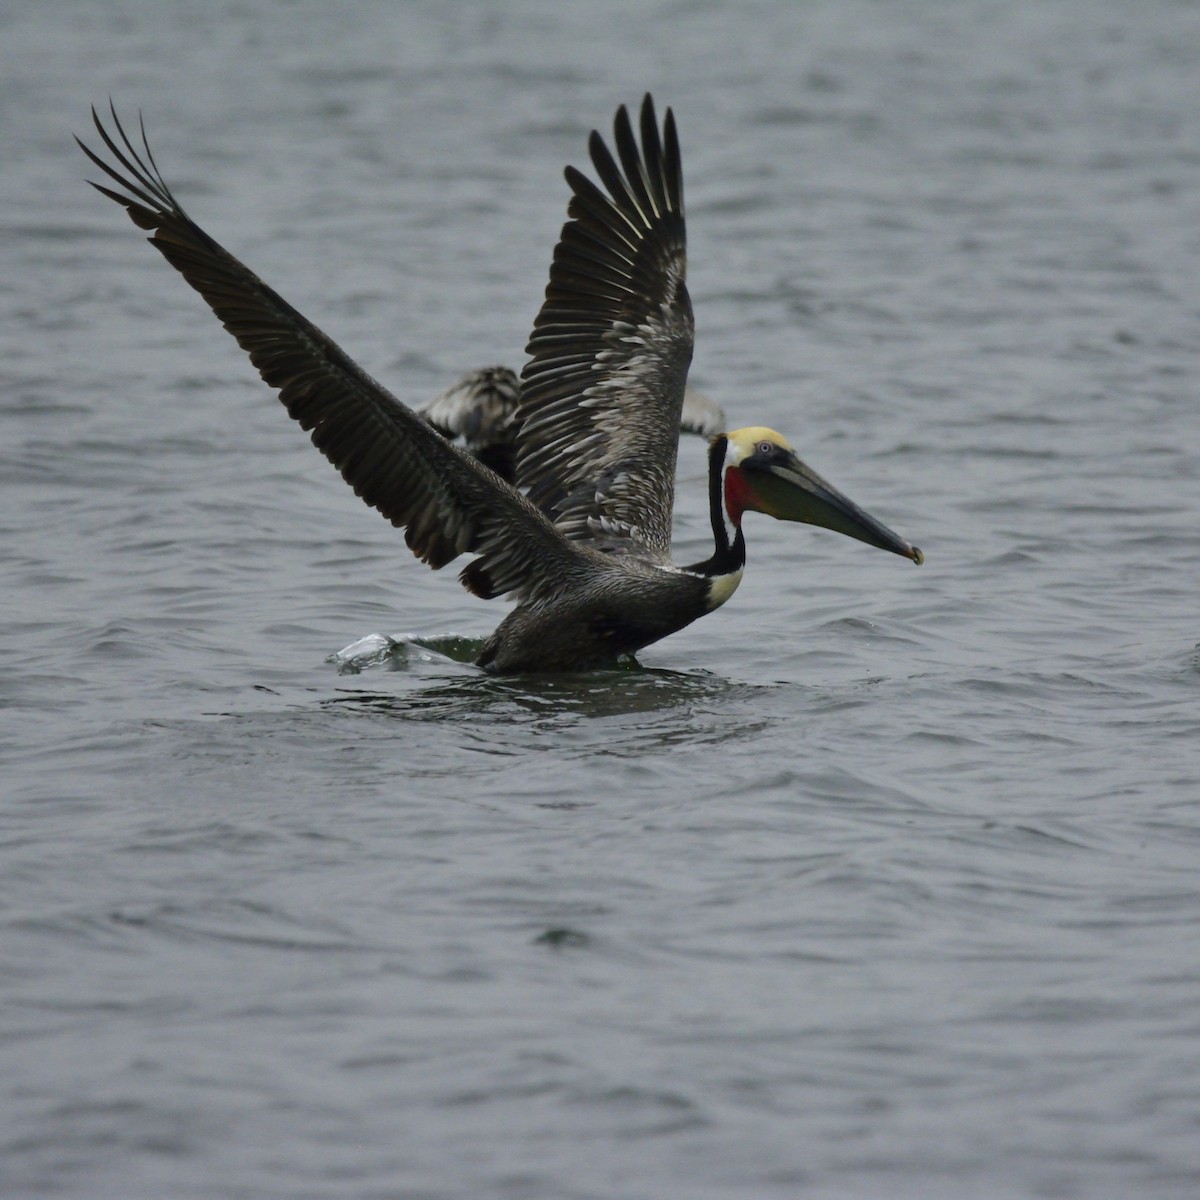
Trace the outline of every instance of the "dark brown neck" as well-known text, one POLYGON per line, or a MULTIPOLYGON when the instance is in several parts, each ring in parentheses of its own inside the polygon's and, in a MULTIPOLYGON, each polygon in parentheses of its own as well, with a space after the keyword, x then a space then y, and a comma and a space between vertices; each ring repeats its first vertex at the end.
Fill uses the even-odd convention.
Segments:
POLYGON ((709 493, 710 515, 715 543, 714 553, 710 559, 687 567, 688 571, 707 576, 721 576, 740 570, 745 564, 745 543, 740 524, 734 525, 734 533, 731 539, 724 506, 723 484, 724 462, 728 441, 724 435, 719 435, 712 441, 709 453, 709 493))

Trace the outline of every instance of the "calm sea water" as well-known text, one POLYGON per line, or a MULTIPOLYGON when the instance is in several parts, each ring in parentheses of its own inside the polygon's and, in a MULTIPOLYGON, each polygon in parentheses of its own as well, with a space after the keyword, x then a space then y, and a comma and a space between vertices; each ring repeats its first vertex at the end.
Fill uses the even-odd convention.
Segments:
MULTIPOLYGON (((769 1197, 1188 1197, 1200 1194, 1200 471, 1200 9, 1187 3, 723 3, 298 5, 279 3, 11 3, 0 10, 0 551, 5 569, 0 681, 0 1192, 3 1196, 639 1200, 769 1197), (326 657, 364 634, 485 635, 504 612, 423 568, 313 451, 197 298, 83 178, 91 172, 71 142, 93 102, 143 110, 160 166, 191 213, 404 398, 422 403, 469 366, 519 361, 565 206, 564 162, 584 164, 586 132, 648 89, 677 110, 684 147, 698 341, 694 379, 740 423, 777 426, 836 484, 928 552, 923 569, 841 538, 764 520, 748 526, 748 579, 728 607, 642 655, 644 669, 549 681, 498 680, 419 648, 395 668, 340 675, 326 657)), ((683 443, 677 540, 683 559, 705 552, 703 445, 683 443)))

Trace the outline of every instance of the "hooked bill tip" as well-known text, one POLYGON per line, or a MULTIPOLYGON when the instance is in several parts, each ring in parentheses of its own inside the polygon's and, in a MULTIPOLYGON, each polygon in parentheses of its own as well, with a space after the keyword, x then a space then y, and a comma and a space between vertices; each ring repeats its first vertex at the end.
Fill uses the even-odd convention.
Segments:
POLYGON ((911 547, 908 555, 915 565, 922 565, 925 560, 924 552, 919 548, 914 546, 911 547))

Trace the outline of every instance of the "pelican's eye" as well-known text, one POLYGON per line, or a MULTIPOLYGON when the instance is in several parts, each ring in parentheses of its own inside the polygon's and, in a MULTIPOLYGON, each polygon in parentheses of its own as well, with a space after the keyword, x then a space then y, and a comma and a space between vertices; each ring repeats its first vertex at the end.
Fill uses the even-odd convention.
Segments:
POLYGON ((757 452, 764 457, 772 457, 776 448, 773 443, 766 441, 761 441, 756 448, 757 452))

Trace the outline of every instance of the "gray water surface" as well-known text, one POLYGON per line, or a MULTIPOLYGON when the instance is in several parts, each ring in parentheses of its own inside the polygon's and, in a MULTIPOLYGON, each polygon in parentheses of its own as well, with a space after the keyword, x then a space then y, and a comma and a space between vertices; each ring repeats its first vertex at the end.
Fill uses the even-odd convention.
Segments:
MULTIPOLYGON (((1190 1197, 1200 1193, 1200 487, 1200 8, 1185 3, 680 3, 558 4, 12 3, 0 10, 0 548, 5 572, 0 694, 0 1193, 5 1196, 643 1200, 770 1197, 1190 1197), (780 428, 813 466, 928 554, 922 569, 835 535, 749 518, 747 580, 727 607, 641 655, 642 670, 502 681, 433 653, 347 676, 326 657, 366 634, 482 637, 506 611, 425 570, 315 453, 201 302, 84 177, 94 173, 73 145, 93 103, 143 110, 160 167, 192 215, 409 403, 421 404, 470 366, 520 361, 565 207, 564 162, 586 165, 586 133, 648 89, 677 112, 683 145, 698 342, 693 377, 740 424, 780 428)), ((682 562, 707 554, 703 444, 682 442, 676 548, 682 562)))

